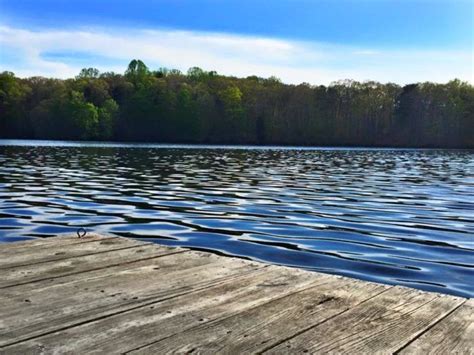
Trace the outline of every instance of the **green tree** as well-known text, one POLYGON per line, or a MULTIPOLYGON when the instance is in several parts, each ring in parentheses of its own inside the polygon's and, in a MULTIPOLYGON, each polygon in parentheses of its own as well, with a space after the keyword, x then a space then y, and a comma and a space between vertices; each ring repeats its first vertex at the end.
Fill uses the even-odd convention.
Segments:
POLYGON ((241 135, 244 128, 243 126, 244 110, 242 103, 242 92, 237 86, 231 85, 220 91, 218 96, 222 106, 224 115, 223 119, 220 123, 217 134, 219 134, 223 139, 228 140, 232 143, 238 142, 238 136, 241 135))
POLYGON ((26 111, 26 101, 31 89, 20 80, 14 76, 14 74, 10 72, 4 72, 0 74, 0 128, 1 134, 5 137, 19 137, 21 138, 27 136, 30 129, 26 111))
POLYGON ((147 77, 151 75, 151 73, 146 65, 140 60, 133 59, 129 64, 127 69, 125 73, 125 75, 130 81, 136 85, 141 84, 144 82, 147 77))
POLYGON ((64 112, 66 118, 70 121, 72 130, 73 131, 72 135, 81 139, 91 139, 96 137, 98 129, 98 109, 91 103, 86 102, 82 93, 73 90, 69 95, 64 112))
POLYGON ((229 86, 220 92, 219 97, 222 102, 226 115, 232 119, 237 119, 241 118, 244 111, 242 105, 242 92, 238 87, 234 86, 229 86))
POLYGON ((99 70, 95 68, 83 68, 80 72, 76 77, 76 79, 85 79, 98 78, 100 74, 99 70))
POLYGON ((98 138, 106 140, 110 140, 113 136, 119 111, 119 107, 117 103, 112 99, 107 99, 104 103, 98 110, 98 138))

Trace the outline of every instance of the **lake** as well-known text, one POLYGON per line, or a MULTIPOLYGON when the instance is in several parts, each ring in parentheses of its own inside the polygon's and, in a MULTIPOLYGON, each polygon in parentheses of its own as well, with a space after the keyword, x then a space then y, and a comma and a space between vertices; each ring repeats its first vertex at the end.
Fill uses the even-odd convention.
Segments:
POLYGON ((49 237, 83 227, 89 231, 110 233, 153 241, 161 244, 193 248, 378 282, 401 285, 474 298, 474 151, 394 149, 269 147, 215 147, 205 146, 118 144, 0 140, 0 242, 11 242, 36 237, 49 237))

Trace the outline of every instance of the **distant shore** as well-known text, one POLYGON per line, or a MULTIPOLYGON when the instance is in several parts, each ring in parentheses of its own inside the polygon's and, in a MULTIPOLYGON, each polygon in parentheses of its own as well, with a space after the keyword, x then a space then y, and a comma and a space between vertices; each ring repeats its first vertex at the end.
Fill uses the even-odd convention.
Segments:
POLYGON ((73 79, 64 80, 36 77, 21 79, 9 72, 0 73, 0 138, 15 139, 30 139, 131 142, 173 144, 324 146, 387 147, 412 148, 474 148, 474 86, 456 79, 442 85, 428 82, 401 86, 389 83, 342 81, 326 86, 312 86, 306 83, 295 85, 284 84, 276 77, 264 78, 254 76, 239 78, 220 75, 213 71, 208 72, 196 67, 184 74, 177 70, 161 68, 151 71, 141 60, 133 60, 124 75, 113 73, 101 73, 95 68, 85 68, 73 79))

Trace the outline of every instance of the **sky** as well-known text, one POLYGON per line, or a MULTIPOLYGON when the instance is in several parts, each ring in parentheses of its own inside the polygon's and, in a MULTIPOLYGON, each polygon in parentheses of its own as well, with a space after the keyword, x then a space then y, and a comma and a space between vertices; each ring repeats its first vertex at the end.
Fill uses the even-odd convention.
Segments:
POLYGON ((175 68, 185 72, 191 67, 196 66, 222 74, 243 77, 254 75, 265 77, 276 76, 286 83, 328 84, 337 80, 350 79, 362 81, 371 80, 401 84, 426 81, 443 82, 456 78, 474 83, 474 0, 223 0, 0 0, 0 71, 8 70, 21 77, 40 76, 64 78, 75 77, 83 67, 95 67, 102 71, 124 72, 131 58, 142 59, 152 70, 161 67, 175 68))

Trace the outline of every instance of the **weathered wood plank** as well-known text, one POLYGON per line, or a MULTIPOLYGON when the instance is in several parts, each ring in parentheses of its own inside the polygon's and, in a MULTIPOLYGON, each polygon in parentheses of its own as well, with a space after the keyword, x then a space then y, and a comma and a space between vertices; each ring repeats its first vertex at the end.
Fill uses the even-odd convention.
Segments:
POLYGON ((332 276, 311 273, 292 269, 269 266, 256 273, 239 277, 203 290, 153 304, 134 310, 54 333, 27 341, 5 348, 4 352, 23 353, 29 353, 39 349, 45 352, 106 353, 122 353, 164 338, 196 326, 203 323, 228 317, 280 297, 328 282, 332 279, 332 276))
POLYGON ((6 255, 9 254, 13 255, 16 253, 31 252, 37 248, 44 248, 51 247, 51 245, 71 245, 76 244, 83 243, 95 240, 103 240, 109 238, 118 238, 117 236, 109 235, 102 235, 95 233, 87 233, 85 237, 79 238, 74 234, 66 234, 54 237, 42 238, 37 238, 25 241, 4 243, 0 243, 0 249, 1 253, 6 255))
POLYGON ((457 353, 474 353, 473 302, 460 298, 398 287, 386 286, 295 269, 273 266, 183 249, 162 247, 112 236, 107 239, 89 234, 87 239, 71 237, 32 241, 0 249, 0 354, 21 353, 116 353, 131 352, 150 353, 183 352, 220 353, 292 352, 341 353, 457 353))
POLYGON ((359 304, 389 289, 391 287, 370 283, 362 283, 358 281, 334 277, 327 283, 298 292, 297 292, 216 322, 209 322, 151 344, 134 352, 143 354, 156 353, 187 353, 191 352, 202 353, 237 354, 244 353, 259 353, 318 324, 359 304))
POLYGON ((329 353, 333 352, 357 354, 374 353, 392 353, 401 348, 464 301, 463 299, 450 296, 424 292, 400 287, 394 287, 389 290, 324 323, 312 328, 297 336, 292 338, 269 350, 270 353, 306 352, 315 353, 329 353))
POLYGON ((438 354, 442 355, 449 354, 474 354, 474 299, 470 299, 445 318, 443 319, 425 333, 411 343, 400 352, 400 354, 438 354))
POLYGON ((0 270, 22 266, 33 265, 50 261, 63 260, 68 258, 95 254, 131 246, 132 245, 140 245, 144 243, 134 241, 131 243, 128 239, 115 237, 116 238, 90 238, 89 240, 78 243, 67 244, 63 243, 48 243, 47 247, 36 246, 38 247, 28 248, 19 252, 5 252, 0 249, 0 270))
POLYGON ((202 289, 230 279, 234 276, 260 270, 265 265, 244 261, 236 262, 213 255, 194 252, 186 252, 149 260, 145 265, 130 268, 114 274, 56 287, 45 289, 25 295, 0 297, 0 313, 3 317, 0 321, 0 346, 30 338, 113 314, 179 295, 202 289))
POLYGON ((67 275, 71 275, 121 264, 136 260, 142 259, 147 256, 150 257, 172 253, 174 249, 152 245, 148 245, 138 241, 121 238, 101 241, 101 243, 114 245, 113 244, 117 243, 119 249, 113 250, 95 255, 89 255, 73 258, 47 262, 35 265, 22 266, 8 269, 1 271, 0 285, 0 289, 17 285, 49 279, 54 280, 54 278, 67 275))
POLYGON ((26 295, 41 291, 47 292, 46 289, 51 288, 50 292, 55 293, 55 287, 64 286, 70 284, 74 284, 78 282, 89 282, 87 280, 98 278, 110 277, 118 273, 129 270, 136 267, 142 267, 148 265, 149 260, 175 254, 188 252, 188 250, 180 248, 170 248, 167 252, 163 252, 162 247, 154 247, 148 248, 144 248, 142 253, 131 253, 129 257, 125 256, 120 262, 113 265, 109 265, 102 268, 95 268, 78 273, 66 274, 51 278, 44 279, 1 289, 0 296, 10 297, 26 295))

